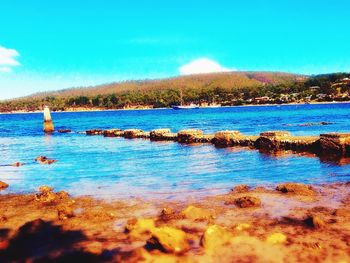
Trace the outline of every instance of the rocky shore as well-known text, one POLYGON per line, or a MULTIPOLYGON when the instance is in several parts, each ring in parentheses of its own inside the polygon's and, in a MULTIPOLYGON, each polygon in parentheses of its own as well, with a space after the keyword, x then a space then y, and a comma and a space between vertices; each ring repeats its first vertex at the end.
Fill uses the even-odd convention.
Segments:
POLYGON ((72 197, 64 191, 56 192, 49 186, 40 187, 37 193, 22 195, 14 194, 0 195, 1 206, 0 213, 0 262, 21 262, 25 259, 29 262, 65 262, 70 261, 81 262, 348 262, 350 258, 350 198, 349 183, 316 186, 288 183, 284 183, 271 188, 257 187, 253 189, 245 185, 236 186, 226 194, 204 198, 194 202, 127 200, 119 200, 107 202, 87 197, 72 197))

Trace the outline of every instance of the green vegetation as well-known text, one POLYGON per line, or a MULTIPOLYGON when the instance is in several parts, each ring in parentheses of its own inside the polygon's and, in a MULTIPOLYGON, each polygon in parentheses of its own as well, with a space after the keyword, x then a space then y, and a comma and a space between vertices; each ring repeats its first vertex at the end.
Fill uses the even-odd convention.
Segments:
POLYGON ((306 76, 284 73, 262 72, 232 72, 224 73, 197 75, 158 80, 133 81, 107 84, 94 87, 67 89, 54 92, 39 93, 27 97, 0 102, 0 112, 21 111, 32 111, 41 110, 43 105, 48 105, 55 111, 72 110, 82 108, 114 109, 140 107, 168 107, 181 103, 181 93, 184 104, 194 103, 202 105, 218 104, 225 105, 232 105, 253 104, 302 102, 317 101, 350 100, 350 82, 348 73, 340 73, 312 76, 306 76))

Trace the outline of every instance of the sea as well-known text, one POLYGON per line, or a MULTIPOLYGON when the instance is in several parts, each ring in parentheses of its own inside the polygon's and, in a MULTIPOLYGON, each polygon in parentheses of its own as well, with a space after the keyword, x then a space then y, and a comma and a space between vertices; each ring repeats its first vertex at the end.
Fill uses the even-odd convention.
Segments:
POLYGON ((169 128, 174 132, 184 129, 200 129, 207 133, 214 133, 221 130, 238 130, 244 134, 257 135, 261 132, 273 130, 284 130, 296 135, 317 135, 328 132, 350 132, 350 103, 334 104, 323 104, 226 107, 185 110, 161 109, 143 110, 124 110, 89 112, 66 112, 52 113, 53 121, 56 129, 71 129, 73 133, 63 134, 57 132, 47 136, 43 132, 43 113, 13 114, 0 114, 0 179, 11 186, 0 194, 35 192, 41 184, 54 187, 57 191, 64 190, 75 196, 90 196, 103 199, 125 199, 132 198, 170 200, 189 198, 199 198, 210 195, 225 193, 238 184, 272 187, 281 182, 295 182, 316 184, 350 181, 350 160, 323 160, 311 154, 297 154, 286 152, 275 154, 266 154, 252 149, 235 147, 229 148, 217 148, 210 144, 186 145, 173 142, 154 142, 144 139, 106 138, 102 136, 88 136, 80 132, 92 129, 105 129, 118 128, 122 129, 137 128, 146 131, 159 128, 169 128), (51 165, 39 165, 34 159, 39 156, 46 156, 58 161, 51 165), (10 166, 17 161, 25 164, 19 167, 10 166))

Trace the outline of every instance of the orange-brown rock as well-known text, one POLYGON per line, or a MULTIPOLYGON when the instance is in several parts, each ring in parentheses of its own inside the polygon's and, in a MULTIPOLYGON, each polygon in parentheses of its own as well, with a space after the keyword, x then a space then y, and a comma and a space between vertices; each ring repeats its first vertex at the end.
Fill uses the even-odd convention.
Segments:
POLYGON ((101 129, 91 129, 93 130, 88 130, 86 131, 86 135, 92 136, 97 135, 101 135, 103 134, 103 130, 101 129))
POLYGON ((350 133, 329 133, 325 134, 321 134, 320 137, 320 141, 321 153, 324 154, 329 154, 346 155, 350 155, 350 133))
POLYGON ((185 217, 185 218, 193 220, 209 220, 214 218, 212 212, 206 209, 201 208, 190 205, 180 213, 185 217))
POLYGON ((265 151, 273 151, 281 149, 281 140, 286 138, 290 136, 290 133, 286 131, 267 131, 269 132, 264 132, 260 133, 260 137, 256 140, 254 146, 258 149, 265 151))
POLYGON ((186 252, 189 248, 188 239, 187 241, 186 233, 183 231, 172 227, 164 226, 165 227, 156 228, 153 230, 152 237, 148 240, 148 244, 153 247, 165 252, 172 253, 180 254, 186 252))
POLYGON ((124 134, 122 130, 118 129, 110 129, 108 130, 104 130, 103 132, 103 136, 106 137, 120 137, 124 135, 122 134, 124 134))
MULTIPOLYGON (((261 205, 261 200, 259 198, 251 196, 245 196, 234 199, 233 201, 235 205, 241 208, 256 207, 262 206, 261 205)), ((227 202, 226 203, 227 205, 227 202)))
POLYGON ((2 190, 7 188, 10 186, 8 184, 2 181, 0 181, 0 190, 2 190))
POLYGON ((42 186, 40 186, 38 190, 39 190, 39 192, 43 193, 48 192, 52 192, 54 189, 51 187, 44 185, 42 186))
POLYGON ((230 146, 239 145, 239 142, 238 142, 242 135, 241 134, 239 131, 234 131, 226 130, 224 131, 220 131, 216 133, 215 134, 215 135, 212 142, 217 146, 220 147, 225 147, 230 146))
POLYGON ((74 211, 71 205, 64 204, 57 207, 57 211, 58 219, 61 220, 66 220, 66 219, 74 217, 74 211))
POLYGON ((233 188, 232 191, 234 193, 245 193, 249 191, 249 186, 247 185, 241 184, 243 185, 238 185, 233 188))
POLYGON ((164 134, 168 134, 171 133, 171 130, 167 128, 164 128, 160 129, 156 129, 151 131, 150 134, 150 139, 153 140, 164 140, 164 134))
POLYGON ((197 140, 203 137, 203 131, 196 129, 189 129, 185 130, 182 130, 178 132, 178 142, 183 143, 194 143, 199 141, 197 140))
POLYGON ((128 130, 124 130, 124 137, 126 138, 133 139, 131 138, 136 138, 140 137, 140 136, 143 132, 142 130, 138 129, 126 129, 128 130))
POLYGON ((178 213, 175 212, 172 208, 166 207, 164 208, 163 208, 160 214, 159 218, 164 221, 175 220, 180 219, 184 217, 182 214, 178 213))
POLYGON ((218 225, 210 225, 206 230, 203 235, 201 239, 201 244, 204 248, 206 253, 210 255, 212 255, 216 253, 220 248, 221 247, 229 243, 233 236, 228 230, 218 225))
POLYGON ((326 225, 325 221, 320 216, 316 215, 308 215, 306 219, 305 218, 305 222, 308 226, 316 228, 324 228, 326 225))
POLYGON ((58 162, 56 160, 47 158, 46 156, 40 156, 36 158, 35 161, 41 164, 49 165, 53 163, 58 162))
POLYGON ((316 193, 312 186, 304 184, 298 183, 284 183, 286 184, 281 184, 276 187, 276 190, 281 192, 284 193, 300 195, 307 195, 305 196, 315 195, 316 193))
POLYGON ((148 218, 140 218, 138 219, 134 218, 129 220, 128 221, 125 227, 125 232, 129 234, 131 238, 135 238, 137 239, 146 236, 146 238, 150 238, 155 228, 155 224, 154 219, 148 218))

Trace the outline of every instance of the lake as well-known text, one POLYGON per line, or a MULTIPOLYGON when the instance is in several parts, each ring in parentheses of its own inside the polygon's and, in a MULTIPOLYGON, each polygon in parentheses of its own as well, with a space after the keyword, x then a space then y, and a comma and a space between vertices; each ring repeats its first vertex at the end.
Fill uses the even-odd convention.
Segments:
MULTIPOLYGON (((51 185, 57 190, 65 190, 74 195, 90 195, 100 198, 128 198, 132 197, 151 198, 176 199, 223 193, 238 184, 261 185, 272 185, 288 181, 310 183, 344 182, 350 180, 350 165, 321 161, 318 157, 287 154, 280 156, 262 154, 257 151, 240 148, 231 148, 219 149, 210 144, 192 146, 179 144, 175 142, 153 142, 143 139, 105 138, 101 136, 87 136, 79 133, 46 135, 42 132, 43 114, 34 113, 30 114, 0 114, 0 180, 9 183, 10 187, 0 193, 25 193, 34 191, 41 185, 51 185), (52 165, 48 166, 36 164, 33 159, 41 155, 58 160, 52 165), (20 167, 7 166, 16 162, 23 162, 27 164, 20 167)), ((61 113, 51 113, 56 129, 69 128, 76 132, 96 128, 106 129, 111 128, 139 128, 146 131, 158 128, 170 128, 175 132, 186 128, 197 128, 209 133, 227 129, 240 131, 246 134, 256 135, 263 131, 274 130, 287 130, 296 135, 318 135, 325 132, 350 132, 350 103, 338 104, 266 106, 232 107, 176 111, 172 109, 61 113), (321 125, 320 122, 327 122, 329 125, 321 125)))

